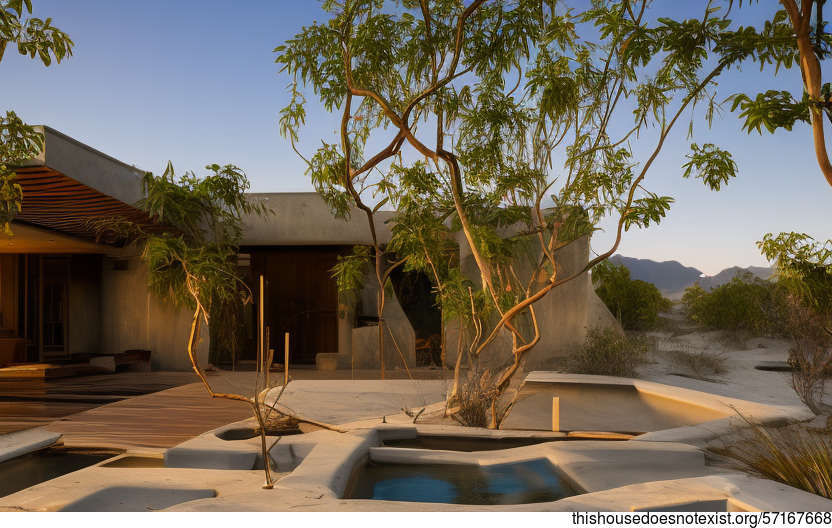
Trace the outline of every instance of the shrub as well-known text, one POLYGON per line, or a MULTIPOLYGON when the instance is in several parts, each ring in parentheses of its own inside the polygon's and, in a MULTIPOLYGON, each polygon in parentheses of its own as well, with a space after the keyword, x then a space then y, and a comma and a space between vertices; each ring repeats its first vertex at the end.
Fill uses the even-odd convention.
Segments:
POLYGON ((626 338, 610 328, 602 330, 590 330, 583 346, 573 349, 567 357, 567 368, 571 373, 631 377, 636 376, 635 367, 642 363, 649 346, 647 339, 643 337, 626 338))
POLYGON ((719 354, 708 352, 704 350, 696 352, 682 349, 666 351, 668 356, 674 365, 687 369, 698 379, 706 380, 708 376, 723 374, 727 372, 725 365, 726 359, 719 354))
POLYGON ((792 370, 792 385, 803 402, 815 413, 829 412, 830 407, 822 402, 825 381, 832 373, 832 241, 817 242, 806 234, 792 233, 782 233, 775 237, 769 233, 758 245, 768 260, 776 262, 778 282, 788 293, 787 320, 787 333, 792 341, 789 360, 792 370))
POLYGON ((744 331, 753 336, 774 335, 782 335, 786 332, 783 317, 786 312, 786 293, 774 283, 756 278, 747 272, 735 277, 728 283, 706 292, 697 283, 685 291, 682 301, 687 318, 692 321, 714 329, 733 331, 744 331))
POLYGON ((659 322, 659 313, 670 310, 672 305, 671 301, 663 297, 655 285, 639 280, 631 280, 629 269, 623 265, 617 266, 605 260, 594 268, 592 274, 592 282, 601 282, 595 291, 601 299, 619 321, 624 329, 631 330, 644 330, 655 328, 659 322))
POLYGON ((782 483, 832 500, 832 441, 828 430, 812 430, 800 425, 776 429, 763 428, 750 422, 752 436, 736 444, 719 448, 710 447, 711 451, 730 458, 740 467, 762 477, 782 483))
POLYGON ((789 352, 789 364, 792 370, 792 386, 802 401, 816 414, 829 413, 830 407, 823 400, 825 382, 832 374, 832 338, 828 330, 829 325, 824 323, 823 317, 806 308, 797 298, 791 296, 788 317, 788 332, 792 342, 792 346, 789 352))
POLYGON ((468 372, 467 379, 461 380, 447 403, 446 414, 461 425, 466 427, 491 428, 499 429, 515 402, 513 398, 507 403, 498 390, 489 370, 487 369, 480 373, 468 372))

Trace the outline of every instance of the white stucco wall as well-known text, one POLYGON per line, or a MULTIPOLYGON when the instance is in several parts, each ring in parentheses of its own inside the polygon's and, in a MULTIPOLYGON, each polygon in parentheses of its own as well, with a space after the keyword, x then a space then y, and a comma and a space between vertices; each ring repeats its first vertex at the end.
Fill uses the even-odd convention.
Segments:
MULTIPOLYGON (((151 368, 155 371, 191 371, 187 350, 187 344, 192 321, 192 314, 187 308, 177 309, 147 292, 147 270, 138 257, 128 258, 128 270, 116 270, 105 262, 102 280, 102 353, 118 353, 132 349, 151 350, 151 368)), ((198 358, 203 368, 208 362, 208 333, 205 327, 202 333, 202 341, 198 348, 198 358)))

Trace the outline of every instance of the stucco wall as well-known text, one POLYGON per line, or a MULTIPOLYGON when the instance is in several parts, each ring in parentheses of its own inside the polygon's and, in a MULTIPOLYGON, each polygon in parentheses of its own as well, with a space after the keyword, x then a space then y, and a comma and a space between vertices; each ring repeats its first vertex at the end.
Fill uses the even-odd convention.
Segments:
MULTIPOLYGON (((349 220, 336 219, 331 213, 327 205, 317 193, 251 193, 247 195, 249 201, 263 204, 275 212, 262 217, 251 215, 244 217, 245 230, 242 245, 264 246, 275 245, 328 245, 373 244, 366 213, 353 207, 349 220)), ((376 213, 375 229, 380 243, 388 242, 390 238, 390 227, 383 222, 392 217, 393 213, 381 211, 376 213)))
MULTIPOLYGON (((555 288, 534 305, 541 336, 540 341, 526 357, 525 371, 550 369, 558 365, 559 359, 567 355, 571 347, 584 343, 588 327, 615 327, 617 323, 595 293, 588 275, 584 274, 555 288)), ((566 277, 582 269, 589 260, 589 237, 584 237, 556 252, 559 277, 566 277)), ((480 353, 480 366, 494 369, 506 366, 512 361, 511 333, 503 328, 495 340, 480 353)), ((455 321, 446 325, 445 341, 446 345, 445 363, 450 366, 454 365, 458 356, 457 352, 460 341, 463 353, 469 349, 472 335, 464 331, 461 342, 458 326, 455 321)), ((479 271, 464 238, 460 235, 458 239, 464 273, 472 280, 480 282, 479 271)), ((525 336, 533 335, 529 320, 517 317, 514 324, 529 326, 525 330, 520 326, 525 336)), ((527 279, 529 267, 518 261, 518 273, 523 281, 527 279)), ((495 314, 484 327, 491 330, 499 319, 495 314)))
MULTIPOLYGON (((392 370, 405 368, 405 361, 411 369, 415 364, 415 333, 407 317, 393 292, 388 292, 386 296, 383 317, 387 327, 384 334, 385 368, 392 370)), ((355 369, 378 369, 380 365, 378 326, 372 325, 353 329, 351 346, 352 362, 355 369)), ((364 286, 360 294, 363 314, 373 316, 378 313, 377 302, 378 285, 375 276, 368 273, 365 277, 364 286)))
MULTIPOLYGON (((102 280, 102 351, 106 353, 117 353, 132 349, 151 350, 151 368, 155 371, 187 371, 191 368, 187 353, 187 343, 191 325, 191 313, 186 309, 177 309, 170 305, 162 302, 147 292, 147 270, 137 256, 128 259, 128 270, 115 270, 111 264, 105 263, 102 280)), ((208 332, 205 328, 198 351, 199 360, 202 366, 207 365, 208 351, 208 332)))

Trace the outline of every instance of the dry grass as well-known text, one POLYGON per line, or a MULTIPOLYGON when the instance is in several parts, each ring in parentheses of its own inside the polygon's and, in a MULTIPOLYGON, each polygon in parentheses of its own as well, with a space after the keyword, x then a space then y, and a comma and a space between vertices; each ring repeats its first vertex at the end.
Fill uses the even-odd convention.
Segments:
POLYGON ((778 428, 764 428, 749 422, 751 435, 740 442, 719 448, 710 447, 711 451, 729 458, 739 467, 761 477, 776 481, 832 500, 832 440, 829 429, 816 430, 800 425, 778 428))
POLYGON ((705 379, 709 376, 723 374, 727 372, 725 365, 726 359, 719 353, 708 352, 707 350, 695 351, 690 350, 686 347, 681 347, 674 350, 665 351, 672 364, 687 370, 698 379, 705 379))
POLYGON ((450 401, 446 414, 462 426, 486 428, 491 427, 498 428, 514 404, 514 398, 507 404, 502 403, 508 398, 507 394, 500 394, 495 387, 495 381, 487 369, 481 375, 469 371, 466 381, 460 383, 457 391, 450 401))
POLYGON ((571 351, 567 359, 567 365, 569 372, 577 374, 588 374, 627 377, 634 377, 636 373, 635 368, 644 361, 644 357, 650 346, 649 340, 643 335, 624 337, 610 329, 589 331, 584 345, 571 351))

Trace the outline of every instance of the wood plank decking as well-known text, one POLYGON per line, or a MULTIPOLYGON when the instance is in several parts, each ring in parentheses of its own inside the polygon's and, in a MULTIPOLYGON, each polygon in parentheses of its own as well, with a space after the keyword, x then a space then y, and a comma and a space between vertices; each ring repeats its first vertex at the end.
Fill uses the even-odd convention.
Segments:
POLYGON ((205 432, 229 423, 245 419, 252 416, 251 408, 243 402, 210 398, 201 382, 174 388, 151 394, 131 398, 71 415, 47 425, 46 429, 62 434, 63 444, 68 447, 99 447, 139 451, 159 451, 169 448, 205 432))
MULTIPOLYGON (((159 372, 155 373, 124 373, 53 380, 0 381, 0 434, 40 426, 61 434, 65 446, 82 448, 96 447, 136 451, 161 451, 217 427, 253 416, 250 407, 242 402, 211 398, 194 373, 159 372)), ((240 393, 250 396, 254 372, 208 373, 214 390, 240 393)), ((291 376, 296 379, 379 379, 378 371, 336 371, 294 370, 291 376)), ((415 371, 416 377, 423 379, 436 379, 442 376, 442 371, 415 371)), ((405 371, 388 372, 388 378, 407 378, 405 371)), ((272 373, 273 382, 282 383, 283 373, 272 373)))

